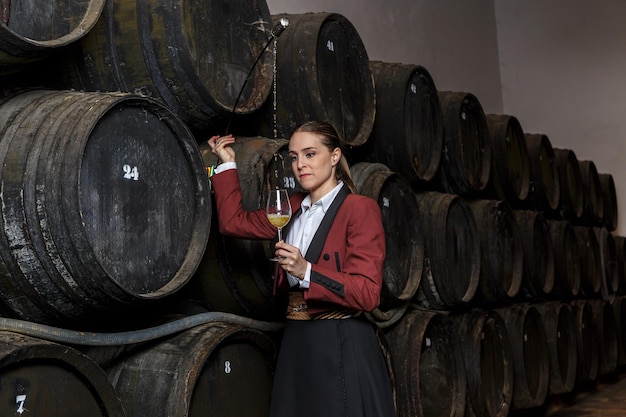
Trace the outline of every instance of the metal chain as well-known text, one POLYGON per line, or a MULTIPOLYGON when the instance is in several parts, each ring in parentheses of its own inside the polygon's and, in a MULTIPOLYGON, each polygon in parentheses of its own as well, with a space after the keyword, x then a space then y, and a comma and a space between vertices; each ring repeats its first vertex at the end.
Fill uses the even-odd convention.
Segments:
POLYGON ((277 116, 277 41, 278 37, 274 37, 273 50, 273 55, 274 53, 273 60, 273 127, 274 139, 278 139, 277 116))

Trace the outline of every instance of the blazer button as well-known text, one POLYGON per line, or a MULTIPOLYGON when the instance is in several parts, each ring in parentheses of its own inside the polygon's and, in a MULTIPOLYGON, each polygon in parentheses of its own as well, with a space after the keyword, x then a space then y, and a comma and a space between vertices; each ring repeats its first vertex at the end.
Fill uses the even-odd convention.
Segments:
POLYGON ((329 254, 324 254, 323 257, 324 260, 326 261, 330 260, 330 258, 329 254))

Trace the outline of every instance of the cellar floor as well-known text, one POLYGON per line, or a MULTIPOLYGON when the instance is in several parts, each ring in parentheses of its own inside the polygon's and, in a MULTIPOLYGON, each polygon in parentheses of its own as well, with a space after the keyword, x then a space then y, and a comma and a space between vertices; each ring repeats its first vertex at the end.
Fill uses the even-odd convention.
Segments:
MULTIPOLYGON (((622 372, 618 374, 606 377, 596 382, 593 386, 586 389, 578 389, 576 393, 564 397, 554 398, 548 401, 544 415, 549 417, 626 417, 626 373, 622 372)), ((534 414, 535 417, 542 414, 534 414)))

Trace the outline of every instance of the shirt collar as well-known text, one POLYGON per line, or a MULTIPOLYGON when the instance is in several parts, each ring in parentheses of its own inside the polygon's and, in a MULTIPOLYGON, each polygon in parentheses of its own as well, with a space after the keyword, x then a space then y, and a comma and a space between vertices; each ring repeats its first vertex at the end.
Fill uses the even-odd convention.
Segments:
MULTIPOLYGON (((325 214, 326 212, 339 192, 343 185, 343 181, 339 181, 338 185, 320 199, 313 205, 319 205, 322 209, 325 214)), ((311 208, 311 198, 309 193, 303 200, 301 204, 302 213, 311 208)))

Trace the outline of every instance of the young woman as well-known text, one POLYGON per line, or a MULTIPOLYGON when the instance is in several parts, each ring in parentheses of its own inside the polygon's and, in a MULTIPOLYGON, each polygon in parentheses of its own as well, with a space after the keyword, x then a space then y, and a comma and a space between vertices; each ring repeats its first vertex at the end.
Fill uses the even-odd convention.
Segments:
MULTIPOLYGON (((306 193, 297 193, 290 198, 294 214, 290 222, 284 229, 285 240, 275 244, 279 268, 274 291, 289 291, 289 299, 285 327, 277 362, 270 413, 270 417, 391 417, 395 415, 390 381, 383 355, 373 327, 361 314, 373 310, 379 304, 385 248, 385 240, 380 210, 374 199, 356 194, 349 173, 349 167, 342 152, 340 139, 331 124, 321 122, 307 122, 297 128, 288 142, 293 174, 306 193)), ((223 163, 217 167, 211 179, 216 201, 220 233, 247 239, 273 239, 278 231, 266 217, 265 210, 245 211, 241 204, 241 193, 232 144, 236 138, 212 136, 207 143, 223 163)))

